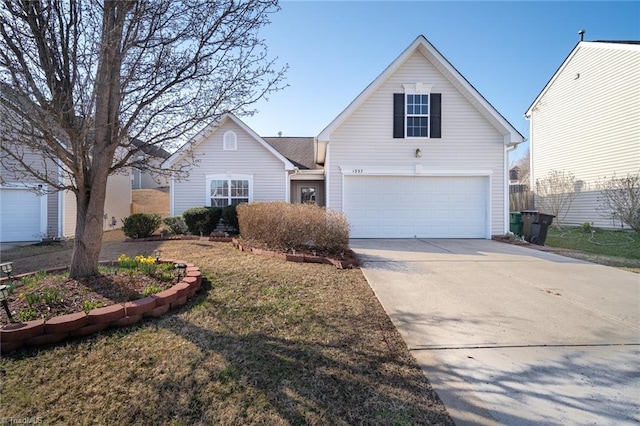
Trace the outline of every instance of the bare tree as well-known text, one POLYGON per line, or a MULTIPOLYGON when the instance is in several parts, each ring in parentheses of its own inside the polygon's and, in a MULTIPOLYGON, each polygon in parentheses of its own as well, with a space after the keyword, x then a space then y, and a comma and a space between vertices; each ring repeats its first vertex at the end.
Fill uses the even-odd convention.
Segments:
POLYGON ((619 177, 603 178, 598 184, 598 188, 601 192, 599 198, 599 205, 597 209, 602 216, 610 218, 616 218, 631 227, 636 233, 640 233, 640 172, 633 174, 629 174, 625 177, 619 177))
POLYGON ((556 216, 554 223, 558 228, 566 216, 577 194, 576 189, 576 181, 574 175, 570 172, 551 170, 544 178, 536 180, 535 187, 535 201, 537 208, 543 212, 556 216))
POLYGON ((530 184, 529 179, 530 181, 530 151, 527 151, 527 153, 512 164, 510 169, 517 168, 517 179, 518 183, 528 185, 530 184))
MULTIPOLYGON (((76 232, 70 274, 77 277, 96 274, 102 239, 102 221, 108 176, 135 167, 152 167, 140 159, 146 147, 163 147, 170 149, 176 144, 186 143, 201 129, 227 111, 240 115, 252 114, 251 104, 283 87, 285 67, 277 69, 274 61, 268 58, 265 43, 258 36, 259 29, 268 23, 269 15, 278 10, 277 1, 261 0, 114 1, 3 0, 0 10, 0 94, 3 129, 0 133, 2 167, 16 177, 33 176, 55 190, 69 190, 75 194, 77 202, 76 232)), ((175 174, 187 174, 188 168, 168 171, 175 174)))

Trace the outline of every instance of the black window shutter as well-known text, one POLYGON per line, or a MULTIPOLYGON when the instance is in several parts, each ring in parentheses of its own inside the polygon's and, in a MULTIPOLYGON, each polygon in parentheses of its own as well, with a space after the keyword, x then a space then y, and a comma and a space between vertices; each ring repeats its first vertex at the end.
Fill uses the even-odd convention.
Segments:
POLYGON ((430 127, 431 131, 430 138, 441 138, 441 93, 432 93, 430 96, 431 107, 430 116, 430 127))
POLYGON ((404 120, 405 122, 405 97, 404 93, 394 93, 394 100, 393 107, 394 105, 393 120, 393 138, 405 138, 404 120))

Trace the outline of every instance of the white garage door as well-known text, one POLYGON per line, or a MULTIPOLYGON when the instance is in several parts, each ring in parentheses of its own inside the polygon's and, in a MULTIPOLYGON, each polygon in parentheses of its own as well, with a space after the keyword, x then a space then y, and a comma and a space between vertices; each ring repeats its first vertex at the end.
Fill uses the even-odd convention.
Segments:
POLYGON ((489 177, 433 177, 345 176, 344 211, 351 225, 351 238, 487 238, 489 187, 489 177))
POLYGON ((35 241, 41 238, 43 230, 41 229, 43 217, 43 203, 47 197, 37 195, 33 192, 24 189, 2 188, 0 191, 0 242, 25 241, 35 241))

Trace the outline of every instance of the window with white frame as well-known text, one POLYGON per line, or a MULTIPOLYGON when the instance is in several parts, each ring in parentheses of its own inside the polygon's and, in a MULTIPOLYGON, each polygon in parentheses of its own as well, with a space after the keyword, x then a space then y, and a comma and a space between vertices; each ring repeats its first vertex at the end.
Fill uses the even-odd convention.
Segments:
POLYGON ((223 150, 228 151, 232 151, 237 150, 237 137, 234 131, 228 131, 224 133, 223 138, 223 150))
POLYGON ((424 138, 437 139, 442 137, 442 94, 433 92, 434 84, 416 83, 410 84, 403 84, 404 93, 393 93, 393 138, 397 139, 410 138, 424 138))
POLYGON ((429 137, 429 94, 406 94, 406 137, 429 137))
POLYGON ((241 203, 247 203, 251 201, 252 180, 251 176, 239 175, 214 175, 207 176, 208 188, 208 197, 209 205, 213 207, 225 207, 231 205, 237 205, 241 203))

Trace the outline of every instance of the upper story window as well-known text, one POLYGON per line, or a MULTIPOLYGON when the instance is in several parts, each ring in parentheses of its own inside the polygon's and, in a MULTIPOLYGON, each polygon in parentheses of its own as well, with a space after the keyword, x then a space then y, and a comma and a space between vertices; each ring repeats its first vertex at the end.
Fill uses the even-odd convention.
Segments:
POLYGON ((223 138, 223 150, 228 151, 237 150, 237 137, 234 131, 228 131, 224 133, 223 138))
POLYGON ((429 94, 406 94, 406 137, 429 137, 429 94))
POLYGON ((403 84, 404 93, 394 93, 393 110, 393 138, 441 138, 441 94, 432 92, 432 84, 415 83, 413 84, 403 84))

